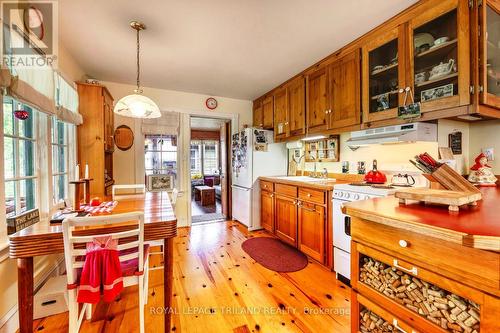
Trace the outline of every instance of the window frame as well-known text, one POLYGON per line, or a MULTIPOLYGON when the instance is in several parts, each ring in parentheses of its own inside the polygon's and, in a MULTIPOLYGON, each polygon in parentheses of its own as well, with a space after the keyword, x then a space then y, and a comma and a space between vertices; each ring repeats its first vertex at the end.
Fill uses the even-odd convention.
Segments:
MULTIPOLYGON (((52 133, 53 119, 56 115, 49 115, 38 109, 25 104, 11 96, 1 96, 0 98, 0 155, 3 161, 0 165, 0 174, 3 180, 0 184, 0 221, 4 221, 0 226, 0 250, 8 245, 7 227, 5 222, 7 216, 6 212, 5 189, 6 180, 5 176, 4 153, 5 137, 14 137, 20 132, 14 132, 14 135, 6 134, 4 130, 4 101, 9 98, 13 103, 13 110, 16 110, 16 103, 23 104, 30 108, 33 112, 34 127, 33 132, 33 138, 27 138, 34 141, 34 176, 12 177, 8 181, 15 181, 23 179, 35 179, 36 184, 35 195, 35 208, 39 208, 41 220, 46 219, 61 206, 53 202, 53 180, 54 178, 52 166, 52 133)), ((68 185, 71 180, 73 170, 71 166, 75 164, 77 151, 76 125, 65 123, 67 142, 67 171, 68 175, 67 182, 67 191, 68 199, 73 197, 74 188, 68 185)), ((20 137, 24 140, 26 137, 20 137)), ((18 154, 17 149, 15 154, 18 154)))
MULTIPOLYGON (((177 148, 174 150, 150 149, 144 148, 144 155, 145 159, 144 168, 144 172, 146 176, 161 174, 169 175, 168 174, 167 170, 171 170, 168 167, 164 168, 162 167, 163 155, 165 153, 175 153, 175 171, 174 178, 177 179, 178 169, 178 157, 179 151, 177 146, 170 145, 177 148), (160 168, 147 168, 146 163, 146 153, 159 153, 159 158, 160 168), (159 170, 159 173, 155 172, 159 170)), ((169 139, 172 143, 172 138, 177 137, 177 135, 158 134, 152 135, 146 134, 144 137, 145 141, 149 139, 157 138, 158 139, 169 139)))
POLYGON ((191 176, 200 174, 202 176, 213 176, 218 174, 216 173, 205 173, 205 155, 206 145, 214 143, 215 151, 215 156, 216 170, 220 170, 220 141, 213 139, 195 139, 190 141, 190 154, 189 158, 190 174, 191 176), (191 167, 192 158, 191 154, 194 145, 198 145, 199 159, 198 163, 200 167, 199 172, 193 173, 193 169, 191 167))
MULTIPOLYGON (((2 147, 4 150, 5 144, 5 138, 9 138, 13 140, 14 144, 14 176, 10 178, 5 178, 5 163, 3 163, 4 167, 2 171, 3 178, 2 201, 6 204, 5 190, 7 182, 14 182, 15 190, 14 198, 15 202, 15 207, 14 216, 22 213, 21 208, 21 182, 24 180, 33 180, 35 184, 34 199, 34 208, 39 208, 41 196, 40 165, 41 164, 40 157, 40 122, 43 117, 38 110, 18 101, 12 97, 8 96, 6 97, 12 101, 12 109, 14 112, 19 104, 31 109, 33 120, 33 133, 32 138, 27 137, 19 134, 19 120, 14 118, 12 135, 4 132, 4 110, 3 108, 5 96, 2 99, 2 147), (21 168, 20 165, 19 149, 21 141, 27 141, 33 143, 33 175, 29 176, 21 176, 20 173, 21 168)), ((8 217, 5 206, 2 211, 5 216, 5 218, 8 217)), ((2 151, 2 158, 5 159, 5 151, 2 151)))
POLYGON ((70 200, 70 188, 69 184, 70 180, 70 164, 71 160, 70 145, 71 144, 70 139, 71 125, 60 120, 53 116, 50 120, 50 126, 49 130, 50 136, 50 146, 51 162, 55 161, 56 156, 54 156, 54 148, 62 148, 66 150, 65 155, 65 162, 66 170, 62 172, 58 170, 54 170, 54 165, 52 162, 51 169, 51 177, 52 191, 51 195, 52 201, 52 206, 58 206, 60 199, 66 200, 70 200), (56 190, 55 181, 56 177, 64 176, 66 175, 65 191, 66 197, 62 198, 56 198, 56 195, 59 194, 57 188, 56 190), (58 124, 62 124, 64 129, 64 136, 62 144, 58 143, 54 138, 58 138, 59 130, 58 124))

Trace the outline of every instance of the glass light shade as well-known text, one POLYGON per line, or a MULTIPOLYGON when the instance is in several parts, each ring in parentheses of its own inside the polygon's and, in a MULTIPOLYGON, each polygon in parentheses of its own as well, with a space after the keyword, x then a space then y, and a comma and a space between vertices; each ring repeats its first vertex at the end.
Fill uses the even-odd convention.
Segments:
POLYGON ((116 104, 114 108, 114 112, 122 116, 137 118, 157 118, 161 117, 161 113, 157 105, 149 98, 143 95, 139 94, 132 94, 124 97, 119 100, 116 104))

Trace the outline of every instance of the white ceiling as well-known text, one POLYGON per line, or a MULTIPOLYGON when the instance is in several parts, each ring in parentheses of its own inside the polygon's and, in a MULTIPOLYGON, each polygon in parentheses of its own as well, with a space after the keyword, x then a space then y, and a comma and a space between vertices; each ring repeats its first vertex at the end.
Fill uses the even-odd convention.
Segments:
POLYGON ((135 84, 135 34, 127 24, 135 18, 146 23, 148 29, 142 33, 142 82, 144 86, 244 99, 254 99, 413 4, 417 0, 352 0, 348 1, 320 0, 150 0, 146 1, 128 0, 60 0, 59 5, 60 21, 59 34, 66 47, 89 75, 101 80, 135 84))
POLYGON ((206 130, 212 130, 210 131, 220 130, 221 125, 225 123, 226 121, 224 120, 212 118, 191 117, 190 123, 191 127, 191 129, 206 130))

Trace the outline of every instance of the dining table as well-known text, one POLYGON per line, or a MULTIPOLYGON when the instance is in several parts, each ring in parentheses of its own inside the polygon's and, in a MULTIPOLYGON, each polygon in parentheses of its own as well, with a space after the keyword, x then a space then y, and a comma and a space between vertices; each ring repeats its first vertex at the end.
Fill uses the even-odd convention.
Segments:
MULTIPOLYGON (((34 280, 34 257, 56 254, 63 254, 64 250, 62 224, 52 223, 47 219, 34 224, 9 236, 9 257, 17 260, 18 288, 18 312, 20 329, 21 333, 33 332, 34 280)), ((164 281, 164 332, 169 332, 171 328, 173 269, 173 240, 177 233, 177 220, 167 192, 147 192, 143 195, 127 197, 123 199, 119 199, 110 214, 116 214, 137 211, 144 211, 144 241, 162 241, 164 257, 163 271, 164 281)), ((105 233, 107 227, 103 226, 101 231, 105 233)))

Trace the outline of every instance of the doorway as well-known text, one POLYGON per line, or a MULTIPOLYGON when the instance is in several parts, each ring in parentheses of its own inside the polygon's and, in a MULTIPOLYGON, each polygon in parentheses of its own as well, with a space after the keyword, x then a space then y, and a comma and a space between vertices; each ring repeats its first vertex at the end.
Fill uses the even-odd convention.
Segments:
POLYGON ((191 187, 191 210, 192 224, 225 221, 230 215, 230 193, 228 157, 229 152, 230 132, 230 121, 223 119, 213 118, 191 117, 190 123, 191 131, 189 163, 190 167, 191 187))

